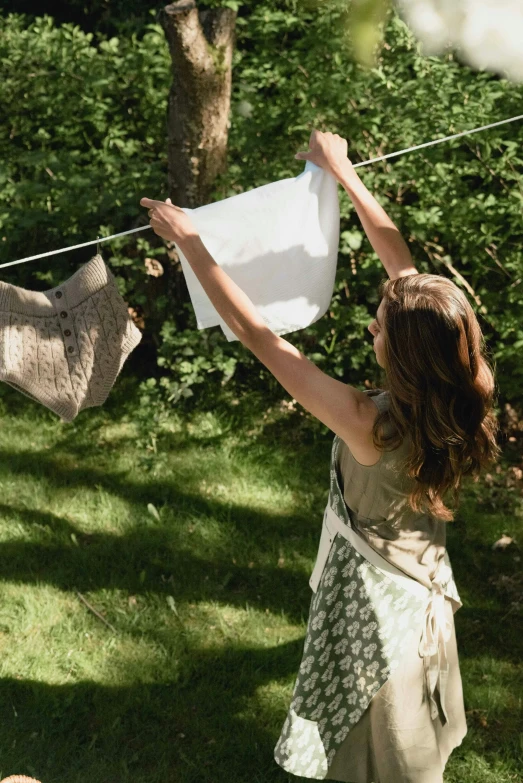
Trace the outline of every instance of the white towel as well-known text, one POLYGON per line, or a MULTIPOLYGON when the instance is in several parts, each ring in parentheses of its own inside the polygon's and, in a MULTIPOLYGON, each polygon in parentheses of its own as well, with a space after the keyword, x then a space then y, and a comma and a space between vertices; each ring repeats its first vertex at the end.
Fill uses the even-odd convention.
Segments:
MULTIPOLYGON (((335 279, 339 239, 340 214, 336 179, 327 171, 307 160, 303 173, 296 177, 280 180, 217 202, 194 209, 184 208, 194 224, 205 246, 217 263, 248 296, 269 328, 279 335, 305 328, 316 321, 326 312, 332 297, 335 279)), ((238 339, 217 313, 181 250, 177 248, 199 329, 220 325, 229 342, 238 339)))

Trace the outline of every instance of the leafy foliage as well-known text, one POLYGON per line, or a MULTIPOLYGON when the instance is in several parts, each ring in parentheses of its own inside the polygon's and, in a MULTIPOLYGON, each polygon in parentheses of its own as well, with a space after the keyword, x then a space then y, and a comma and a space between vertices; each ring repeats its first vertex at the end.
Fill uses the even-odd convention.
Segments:
MULTIPOLYGON (((149 23, 135 34, 109 38, 95 37, 68 23, 57 27, 50 18, 33 20, 13 15, 0 19, 0 109, 7 120, 0 128, 0 252, 5 260, 132 227, 140 222, 139 196, 163 197, 166 181, 166 110, 170 63, 161 28, 149 23)), ((329 130, 349 140, 349 156, 353 163, 520 113, 521 88, 490 74, 474 72, 451 57, 422 57, 410 31, 396 15, 391 17, 376 68, 366 69, 354 62, 346 40, 347 5, 337 0, 321 3, 292 0, 268 0, 239 7, 227 173, 215 183, 214 200, 302 172, 303 164, 294 160, 295 151, 307 148, 311 129, 329 130)), ((479 316, 496 365, 502 398, 514 401, 520 398, 523 368, 519 357, 523 343, 522 185, 520 148, 523 124, 515 123, 359 169, 360 175, 407 238, 419 271, 448 275, 465 288, 479 316)), ((130 304, 145 317, 146 345, 158 348, 158 376, 143 392, 180 403, 199 385, 198 400, 215 397, 225 385, 232 395, 243 388, 265 386, 268 395, 281 395, 281 389, 255 358, 237 343, 228 344, 218 329, 198 331, 176 264, 161 243, 145 231, 138 240, 121 240, 103 248, 130 304), (160 284, 146 277, 144 256, 162 258, 166 273, 160 284)), ((337 281, 329 312, 313 326, 289 338, 325 371, 358 386, 377 380, 375 363, 366 329, 378 305, 377 285, 385 273, 367 240, 348 197, 340 188, 342 225, 337 281)), ((86 256, 65 263, 60 256, 44 266, 13 267, 6 279, 31 287, 36 279, 56 283, 86 256)))
POLYGON ((3 0, 2 6, 6 11, 29 16, 38 16, 44 13, 48 14, 61 24, 68 23, 80 25, 82 29, 88 32, 101 32, 110 36, 115 34, 132 32, 149 21, 148 17, 152 9, 158 9, 158 2, 154 0, 92 0, 88 3, 83 0, 46 0, 45 5, 39 0, 3 0))
MULTIPOLYGON (((409 30, 396 16, 391 20, 378 67, 368 71, 353 63, 338 39, 343 39, 343 11, 334 7, 319 16, 287 15, 288 33, 279 22, 280 55, 276 60, 269 55, 278 35, 270 30, 280 12, 258 11, 257 18, 263 14, 264 35, 253 48, 253 17, 248 24, 249 52, 243 52, 240 40, 235 88, 237 99, 247 93, 253 112, 248 119, 236 114, 231 133, 231 150, 237 150, 238 180, 247 162, 253 173, 253 185, 298 173, 289 162, 295 149, 306 149, 310 128, 333 131, 349 139, 349 155, 354 163, 441 136, 518 114, 521 89, 490 75, 473 72, 451 58, 421 57, 409 30), (268 160, 271 164, 270 178, 265 171, 268 160), (284 157, 281 152, 282 145, 289 149, 284 157)), ((407 237, 419 271, 448 274, 461 286, 464 279, 475 293, 473 300, 498 366, 503 393, 512 398, 519 396, 521 373, 518 350, 522 336, 523 268, 521 253, 521 181, 518 141, 523 137, 523 124, 514 124, 360 169, 361 177, 407 237), (451 273, 449 264, 462 276, 451 273)), ((362 239, 361 227, 347 196, 341 193, 342 237, 336 290, 329 313, 313 329, 326 371, 344 369, 346 378, 361 382, 370 370, 361 328, 377 304, 375 289, 383 272, 366 239, 362 239), (337 350, 328 353, 334 337, 337 350)))

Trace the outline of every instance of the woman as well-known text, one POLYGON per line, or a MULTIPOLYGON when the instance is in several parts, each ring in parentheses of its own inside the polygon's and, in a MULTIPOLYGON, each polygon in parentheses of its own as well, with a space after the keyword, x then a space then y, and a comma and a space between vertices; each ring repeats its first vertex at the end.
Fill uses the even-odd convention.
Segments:
POLYGON ((143 199, 156 234, 178 243, 220 316, 241 340, 275 376, 289 394, 335 433, 331 465, 331 484, 316 564, 310 582, 314 591, 302 661, 288 715, 275 750, 275 759, 286 770, 303 777, 362 783, 442 783, 446 759, 467 733, 453 617, 461 604, 445 547, 445 524, 454 517, 442 498, 451 489, 457 502, 462 476, 475 475, 497 455, 496 424, 492 414, 494 379, 484 353, 483 338, 475 315, 462 291, 444 277, 417 273, 407 246, 392 222, 360 180, 347 157, 347 142, 338 136, 313 130, 307 151, 296 155, 328 170, 350 195, 368 238, 390 277, 380 286, 381 302, 370 328, 378 364, 386 371, 385 390, 361 391, 324 374, 291 344, 269 331, 247 297, 211 258, 185 212, 171 204, 143 199))

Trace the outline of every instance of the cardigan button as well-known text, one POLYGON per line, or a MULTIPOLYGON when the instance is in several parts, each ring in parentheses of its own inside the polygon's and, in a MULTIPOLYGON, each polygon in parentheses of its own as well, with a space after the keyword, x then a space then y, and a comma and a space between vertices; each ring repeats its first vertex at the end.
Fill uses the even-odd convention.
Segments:
POLYGON ((64 335, 67 337, 71 336, 71 330, 67 329, 64 330, 64 335))
POLYGON ((62 293, 61 291, 57 291, 56 293, 55 291, 55 297, 59 299, 60 298, 62 297, 62 293))
POLYGON ((67 349, 69 353, 73 353, 74 352, 74 348, 73 346, 69 346, 68 349, 67 349))
POLYGON ((69 314, 65 311, 61 311, 60 313, 60 317, 62 318, 66 318, 68 315, 69 314))

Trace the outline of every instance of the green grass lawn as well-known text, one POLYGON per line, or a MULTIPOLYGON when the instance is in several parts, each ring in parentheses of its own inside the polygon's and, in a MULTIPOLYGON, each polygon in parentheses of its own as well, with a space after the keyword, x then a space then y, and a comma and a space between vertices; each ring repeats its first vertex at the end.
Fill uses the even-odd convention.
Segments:
MULTIPOLYGON (((298 780, 278 768, 271 755, 288 707, 302 648, 310 596, 308 577, 312 568, 327 494, 331 436, 312 435, 305 417, 274 406, 264 419, 257 399, 188 415, 172 413, 149 443, 129 412, 123 413, 118 401, 127 388, 123 379, 104 409, 85 411, 70 425, 14 392, 2 388, 0 444, 0 779, 14 773, 31 775, 46 783, 240 783, 298 780), (80 593, 112 627, 108 627, 81 601, 80 593)), ((523 684, 521 613, 510 587, 521 568, 518 547, 492 551, 492 545, 504 533, 523 541, 521 502, 515 495, 482 485, 467 486, 457 520, 448 527, 448 548, 463 606, 455 617, 469 731, 462 745, 453 752, 445 772, 445 783, 505 783, 523 780, 522 698, 523 684)))

